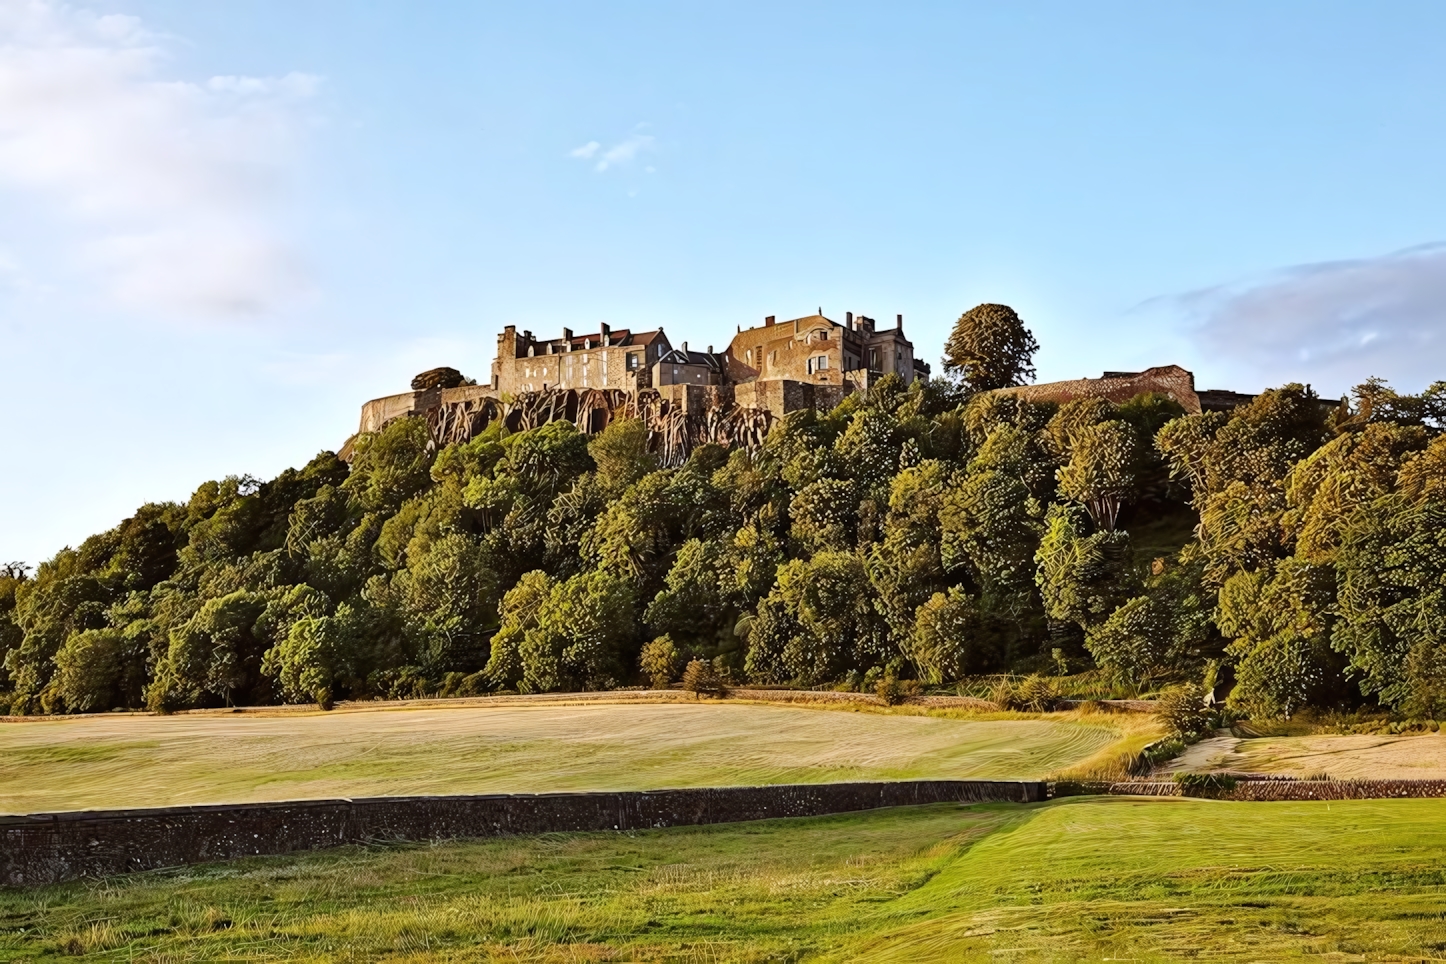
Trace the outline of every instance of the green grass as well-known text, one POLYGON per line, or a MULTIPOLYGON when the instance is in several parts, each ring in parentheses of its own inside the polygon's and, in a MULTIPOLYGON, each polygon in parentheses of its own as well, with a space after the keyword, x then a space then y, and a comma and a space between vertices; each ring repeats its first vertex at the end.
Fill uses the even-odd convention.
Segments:
POLYGON ((1076 797, 1038 806, 932 806, 841 817, 635 833, 559 835, 443 845, 340 850, 0 894, 0 961, 66 959, 161 961, 632 961, 866 960, 871 961, 1151 960, 1416 959, 1446 957, 1446 801, 1409 800, 1276 804, 1076 797))
POLYGON ((1124 736, 1132 721, 1065 713, 1049 719, 964 719, 910 712, 882 713, 706 701, 690 703, 399 709, 276 714, 83 717, 0 723, 0 813, 353 796, 623 789, 914 778, 1030 778, 1073 766, 1108 749, 1124 736))

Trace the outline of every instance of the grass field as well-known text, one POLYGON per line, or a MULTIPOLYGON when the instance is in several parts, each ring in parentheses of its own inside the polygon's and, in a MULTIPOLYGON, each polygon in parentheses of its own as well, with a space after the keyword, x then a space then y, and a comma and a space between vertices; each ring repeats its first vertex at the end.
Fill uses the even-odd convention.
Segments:
POLYGON ((1216 737, 1193 745, 1168 765, 1171 770, 1195 772, 1230 770, 1279 774, 1302 777, 1326 774, 1338 779, 1446 779, 1446 733, 1414 733, 1398 735, 1313 735, 1248 738, 1216 737))
POLYGON ((651 788, 874 779, 1038 777, 1108 752, 1138 720, 1060 714, 1050 719, 978 719, 734 703, 695 703, 366 710, 266 715, 95 716, 0 723, 0 813, 355 796, 651 788))
POLYGON ((0 893, 0 962, 69 959, 157 961, 679 961, 1223 960, 1419 960, 1446 956, 1446 802, 1419 800, 1270 804, 1095 797, 1030 806, 934 806, 829 818, 606 835, 561 835, 445 845, 341 850, 298 857, 262 859, 93 883, 0 893))

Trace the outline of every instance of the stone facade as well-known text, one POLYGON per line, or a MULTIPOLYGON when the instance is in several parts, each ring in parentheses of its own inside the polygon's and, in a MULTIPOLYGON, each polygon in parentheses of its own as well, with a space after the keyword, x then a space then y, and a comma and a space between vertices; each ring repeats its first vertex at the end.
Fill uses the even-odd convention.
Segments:
POLYGON ((761 326, 738 331, 724 354, 727 379, 735 383, 783 380, 812 385, 849 385, 862 390, 887 374, 897 374, 907 384, 929 375, 929 366, 915 359, 912 344, 904 335, 902 315, 898 316, 895 328, 878 331, 872 318, 848 312, 842 324, 819 313, 779 323, 769 315, 761 326))
POLYGON ((673 351, 663 330, 635 333, 626 329, 614 331, 604 323, 596 333, 578 336, 565 327, 560 338, 546 340, 536 339, 530 331, 518 332, 515 326, 507 326, 498 337, 498 351, 492 367, 491 388, 499 394, 511 395, 555 389, 565 390, 614 389, 629 391, 650 387, 652 369, 662 356, 673 351))

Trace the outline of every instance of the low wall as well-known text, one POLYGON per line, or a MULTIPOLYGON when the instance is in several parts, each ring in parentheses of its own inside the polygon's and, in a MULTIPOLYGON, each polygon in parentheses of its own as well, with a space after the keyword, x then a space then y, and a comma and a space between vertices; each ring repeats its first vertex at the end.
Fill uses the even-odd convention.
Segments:
POLYGON ((1195 798, 1261 802, 1282 801, 1343 800, 1407 798, 1446 798, 1446 780, 1301 780, 1283 777, 1261 776, 1235 780, 1233 786, 1191 786, 1170 781, 1080 782, 1066 780, 1049 785, 1049 798, 1080 795, 1110 795, 1195 798))
POLYGON ((550 832, 629 830, 835 814, 889 807, 946 802, 1037 802, 1046 798, 1044 782, 965 780, 711 788, 631 792, 368 798, 0 817, 0 886, 26 886, 259 855, 272 855, 381 840, 427 841, 550 832))

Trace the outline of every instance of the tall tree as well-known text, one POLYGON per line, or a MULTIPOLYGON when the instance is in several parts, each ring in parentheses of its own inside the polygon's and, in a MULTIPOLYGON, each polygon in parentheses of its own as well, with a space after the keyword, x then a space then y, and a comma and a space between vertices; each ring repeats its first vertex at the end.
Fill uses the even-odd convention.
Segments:
POLYGON ((997 304, 981 304, 963 314, 957 321, 945 347, 944 364, 945 371, 960 373, 969 389, 979 392, 1025 384, 1036 375, 1031 359, 1039 346, 1034 336, 1011 307, 997 304))

